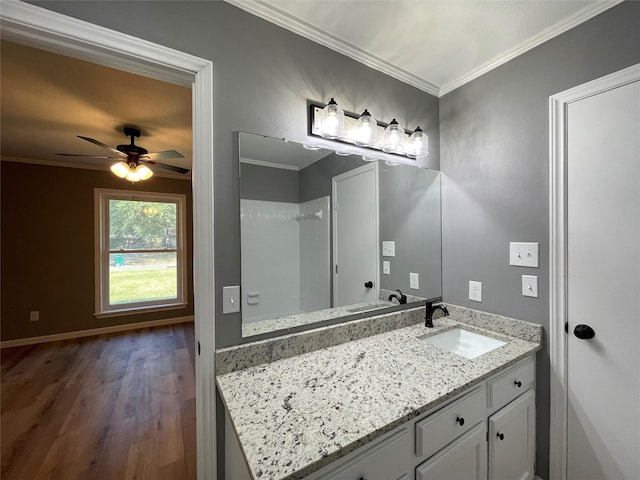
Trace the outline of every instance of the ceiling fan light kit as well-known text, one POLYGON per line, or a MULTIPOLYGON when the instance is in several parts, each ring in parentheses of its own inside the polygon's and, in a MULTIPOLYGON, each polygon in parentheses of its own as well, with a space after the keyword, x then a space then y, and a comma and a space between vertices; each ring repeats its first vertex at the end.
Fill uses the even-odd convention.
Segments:
POLYGON ((99 146, 111 152, 110 156, 77 155, 75 154, 57 154, 64 156, 84 156, 90 158, 110 159, 121 160, 111 166, 111 171, 117 176, 132 182, 136 182, 149 179, 153 176, 153 171, 147 165, 176 173, 185 174, 190 172, 190 170, 172 165, 157 162, 158 159, 166 160, 164 159, 183 158, 183 155, 175 150, 170 150, 159 152, 149 153, 148 150, 135 144, 134 139, 140 136, 140 129, 133 127, 125 127, 124 130, 125 135, 131 138, 130 144, 122 144, 114 148, 95 139, 78 135, 77 137, 99 146))
POLYGON ((132 182, 137 182, 142 180, 146 180, 153 176, 153 172, 146 165, 137 165, 133 163, 129 164, 121 161, 116 163, 111 166, 111 171, 117 176, 132 182))

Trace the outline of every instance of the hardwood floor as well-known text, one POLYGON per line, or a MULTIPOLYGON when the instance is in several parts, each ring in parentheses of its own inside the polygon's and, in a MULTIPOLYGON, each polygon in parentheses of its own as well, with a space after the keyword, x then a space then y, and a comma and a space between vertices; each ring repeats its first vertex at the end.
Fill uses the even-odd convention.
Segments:
POLYGON ((21 347, 8 348, 1 351, 1 480, 145 480, 196 480, 195 375, 194 329, 192 323, 183 324, 21 347))

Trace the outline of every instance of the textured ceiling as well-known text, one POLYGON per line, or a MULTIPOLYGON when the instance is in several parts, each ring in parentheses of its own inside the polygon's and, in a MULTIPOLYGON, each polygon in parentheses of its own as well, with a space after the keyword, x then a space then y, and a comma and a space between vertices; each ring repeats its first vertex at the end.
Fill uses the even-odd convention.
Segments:
MULTIPOLYGON (((137 126, 143 134, 135 142, 150 152, 177 150, 186 158, 168 160, 164 162, 191 169, 192 145, 191 89, 159 81, 91 63, 9 42, 1 41, 2 61, 0 67, 0 79, 2 90, 0 109, 1 135, 1 151, 3 159, 49 162, 60 164, 78 163, 100 167, 108 167, 112 161, 62 157, 56 153, 99 155, 110 154, 107 150, 75 137, 79 135, 93 138, 111 146, 129 143, 123 132, 123 125, 137 126)), ((166 173, 157 169, 157 174, 166 173)))

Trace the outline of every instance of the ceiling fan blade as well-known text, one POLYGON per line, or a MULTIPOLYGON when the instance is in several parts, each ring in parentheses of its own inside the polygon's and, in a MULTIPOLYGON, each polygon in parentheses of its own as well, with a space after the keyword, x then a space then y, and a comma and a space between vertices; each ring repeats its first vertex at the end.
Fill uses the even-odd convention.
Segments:
POLYGON ((57 153, 56 155, 60 156, 75 157, 89 158, 96 159, 112 159, 117 160, 121 158, 121 157, 100 156, 94 155, 75 154, 57 153))
POLYGON ((116 149, 97 140, 91 138, 78 135, 77 136, 77 137, 92 143, 108 150, 115 154, 119 157, 123 158, 127 158, 126 154, 116 149))
POLYGON ((184 158, 184 156, 179 152, 175 150, 169 150, 165 151, 152 153, 148 153, 141 156, 143 159, 152 161, 159 160, 164 160, 178 158, 184 158))
POLYGON ((189 171, 191 170, 171 165, 160 163, 154 161, 143 159, 138 160, 143 163, 151 165, 159 168, 177 173, 184 174, 191 172, 189 171))

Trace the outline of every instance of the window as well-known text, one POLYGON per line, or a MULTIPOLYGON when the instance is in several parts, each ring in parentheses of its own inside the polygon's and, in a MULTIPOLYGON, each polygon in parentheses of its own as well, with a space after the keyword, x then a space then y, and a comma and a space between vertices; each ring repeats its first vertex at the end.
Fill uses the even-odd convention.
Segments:
POLYGON ((185 235, 186 223, 184 195, 159 193, 95 189, 96 217, 96 316, 100 317, 120 315, 172 308, 186 307, 186 268, 185 235))

